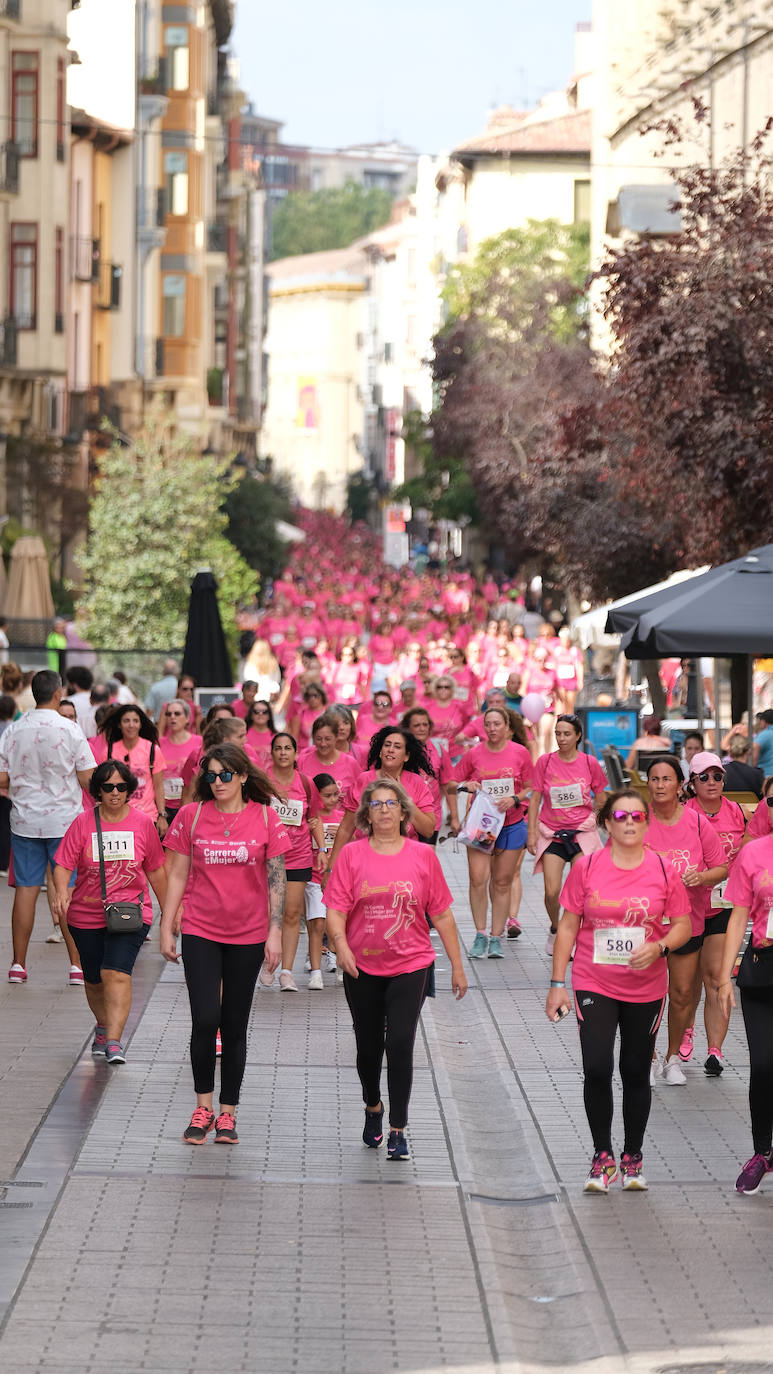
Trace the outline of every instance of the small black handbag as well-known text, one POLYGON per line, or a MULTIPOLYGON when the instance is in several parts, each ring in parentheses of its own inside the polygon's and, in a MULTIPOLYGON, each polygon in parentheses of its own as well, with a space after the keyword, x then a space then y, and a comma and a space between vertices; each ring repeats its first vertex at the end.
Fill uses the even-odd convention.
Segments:
POLYGON ((113 934, 140 932, 143 925, 143 904, 134 902, 108 902, 107 895, 103 839, 98 806, 94 811, 99 859, 101 894, 104 908, 107 931, 113 934))
POLYGON ((773 945, 758 948, 754 947, 750 939, 740 964, 736 980, 737 987, 742 991, 756 992, 773 991, 773 945))

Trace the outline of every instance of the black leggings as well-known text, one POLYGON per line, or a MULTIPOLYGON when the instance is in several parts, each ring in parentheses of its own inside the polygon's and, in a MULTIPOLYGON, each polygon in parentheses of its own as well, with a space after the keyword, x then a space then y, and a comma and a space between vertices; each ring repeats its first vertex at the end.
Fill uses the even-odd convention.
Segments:
POLYGON ((613 1114, 612 1078, 614 1065, 614 1044, 618 1026, 621 1039, 619 1066, 623 1089, 624 1151, 631 1154, 640 1153, 651 1106, 650 1070, 655 1037, 663 1012, 665 998, 645 1003, 623 1001, 592 992, 576 990, 575 996, 584 1072, 584 1103, 595 1150, 612 1152, 611 1133, 613 1114))
POLYGON ((238 1103, 246 1062, 246 1034, 257 977, 263 960, 264 944, 234 945, 215 942, 195 935, 182 934, 182 956, 191 1009, 192 1023, 190 1052, 196 1094, 211 1093, 214 1088, 216 1054, 215 1041, 217 1030, 221 1030, 222 1046, 220 1102, 230 1105, 238 1103))
POLYGON ((754 1152, 766 1154, 770 1153, 773 1134, 773 988, 766 992, 760 991, 754 993, 740 989, 741 1003, 749 1051, 750 1065, 749 1099, 754 1152))
POLYGON ((375 1106, 381 1099, 380 1083, 383 1057, 386 1048, 390 1127, 401 1129, 406 1125, 413 1073, 413 1050, 420 1012, 424 1000, 429 970, 425 968, 412 972, 388 977, 359 972, 358 979, 344 973, 345 994, 353 1018, 357 1050, 357 1070, 361 1082, 365 1106, 375 1106))

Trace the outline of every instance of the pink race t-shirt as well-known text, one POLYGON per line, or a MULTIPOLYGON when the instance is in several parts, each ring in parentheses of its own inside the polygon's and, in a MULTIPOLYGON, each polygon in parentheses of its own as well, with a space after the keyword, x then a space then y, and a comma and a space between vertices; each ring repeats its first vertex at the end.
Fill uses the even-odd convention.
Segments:
MULTIPOLYGON (((726 861, 724 851, 717 835, 705 816, 685 808, 676 825, 664 825, 651 813, 644 841, 645 845, 659 854, 674 867, 681 878, 689 866, 701 871, 724 865, 726 861)), ((711 888, 703 884, 686 888, 690 903, 692 936, 702 935, 711 909, 711 888)))
MULTIPOLYGON (((745 813, 739 804, 723 795, 718 812, 714 815, 709 815, 702 808, 697 798, 690 798, 685 806, 700 815, 701 821, 707 821, 715 831, 722 847, 730 873, 744 841, 747 825, 745 813)), ((713 901, 710 908, 714 910, 713 901)))
POLYGON ((736 860, 725 891, 726 898, 736 906, 748 908, 752 921, 752 944, 759 948, 773 944, 773 836, 766 836, 744 847, 736 860))
MULTIPOLYGON (((434 817, 434 807, 432 793, 421 776, 404 770, 399 780, 418 810, 434 817)), ((358 810, 363 792, 368 783, 379 779, 381 775, 378 770, 371 769, 361 773, 348 788, 344 796, 343 804, 345 811, 354 813, 358 810)), ((409 824, 406 831, 410 838, 414 838, 416 834, 415 828, 409 824)))
POLYGON ((316 751, 312 746, 301 751, 298 756, 298 770, 311 780, 320 773, 325 773, 333 777, 339 786, 339 790, 342 797, 350 784, 359 776, 362 770, 356 758, 350 753, 339 752, 334 763, 325 763, 319 759, 316 751))
POLYGON ((169 850, 190 856, 190 869, 183 899, 182 932, 225 944, 255 944, 264 942, 268 933, 269 913, 266 863, 269 858, 286 855, 290 848, 289 835, 271 807, 249 801, 239 813, 221 813, 212 800, 202 804, 191 840, 191 832, 199 803, 191 803, 182 807, 165 837, 165 846, 169 850))
POLYGON ((437 857, 432 848, 406 838, 399 853, 388 855, 377 853, 368 841, 345 846, 340 852, 324 891, 323 902, 327 908, 342 911, 346 916, 346 938, 359 969, 368 974, 389 977, 429 967, 435 958, 425 914, 436 918, 451 906, 452 898, 437 857))
POLYGON ((748 825, 748 835, 754 839, 769 836, 773 831, 773 808, 768 806, 767 800, 764 796, 758 803, 748 825))
MULTIPOLYGON (((164 868, 164 853, 153 821, 142 812, 130 809, 126 819, 114 822, 101 821, 105 859, 105 877, 107 900, 115 902, 140 902, 144 904, 143 921, 152 924, 153 913, 145 874, 164 868)), ((106 927, 101 890, 95 815, 93 808, 80 814, 67 830, 56 852, 56 864, 77 874, 67 917, 68 924, 78 928, 94 929, 106 927)))
POLYGON ((579 751, 574 761, 564 763, 559 753, 555 752, 540 756, 534 768, 534 787, 542 795, 539 819, 548 830, 554 832, 565 829, 578 829, 592 813, 594 796, 604 791, 607 786, 607 779, 597 760, 591 755, 579 751))
MULTIPOLYGON (((499 780, 513 780, 512 796, 533 785, 533 765, 528 750, 516 742, 508 741, 502 750, 492 750, 486 742, 476 745, 461 758, 455 769, 456 782, 464 782, 471 779, 479 782, 492 784, 499 780)), ((523 820, 526 808, 523 802, 509 808, 505 815, 504 825, 509 826, 523 820)), ((491 791, 494 796, 507 794, 488 785, 482 790, 491 791)))
MULTIPOLYGON (((113 759, 127 763, 131 771, 138 779, 138 787, 129 799, 130 806, 145 813, 154 821, 158 815, 151 775, 150 760, 152 746, 151 741, 140 737, 131 751, 127 751, 122 739, 113 743, 110 755, 113 759)), ((97 764, 106 761, 108 757, 108 746, 104 736, 98 736, 95 742, 94 754, 97 764)), ((165 757, 159 745, 155 745, 152 771, 153 775, 164 772, 166 767, 165 757)))
POLYGON ((167 806, 179 807, 184 784, 183 777, 183 766, 189 757, 195 765, 202 753, 203 740, 200 736, 191 734, 187 742, 174 744, 168 736, 164 740, 164 757, 166 764, 164 771, 164 795, 167 806))
POLYGON ((319 815, 322 808, 321 798, 313 782, 307 779, 308 793, 301 774, 296 768, 289 788, 278 783, 272 771, 268 775, 272 783, 283 796, 273 799, 271 805, 282 822, 290 839, 290 848, 285 856, 287 870, 305 869, 312 866, 312 846, 308 820, 319 815))
POLYGON ((459 702, 452 700, 445 706, 435 699, 431 704, 431 713, 434 735, 452 742, 462 730, 469 716, 469 712, 461 706, 459 702))
MULTIPOLYGON (((669 930, 671 922, 690 913, 688 894, 676 870, 651 850, 645 849, 643 862, 635 869, 619 869, 613 862, 609 847, 577 860, 572 867, 562 890, 560 899, 563 909, 580 917, 572 971, 573 992, 588 991, 630 1002, 649 1002, 666 996, 668 979, 666 958, 659 958, 645 970, 631 969, 626 962, 606 962, 609 958, 626 960, 636 943, 662 940, 669 930)), ((578 1017, 583 1013, 579 1003, 578 1017)))

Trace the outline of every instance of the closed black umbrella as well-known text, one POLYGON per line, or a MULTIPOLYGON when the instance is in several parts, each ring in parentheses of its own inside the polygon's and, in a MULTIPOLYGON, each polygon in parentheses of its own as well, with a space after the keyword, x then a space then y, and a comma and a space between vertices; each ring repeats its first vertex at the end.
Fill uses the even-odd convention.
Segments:
POLYGON ((221 622, 217 600, 217 582, 210 569, 201 569, 192 581, 188 621, 182 668, 183 673, 191 675, 199 687, 233 687, 232 669, 221 622))

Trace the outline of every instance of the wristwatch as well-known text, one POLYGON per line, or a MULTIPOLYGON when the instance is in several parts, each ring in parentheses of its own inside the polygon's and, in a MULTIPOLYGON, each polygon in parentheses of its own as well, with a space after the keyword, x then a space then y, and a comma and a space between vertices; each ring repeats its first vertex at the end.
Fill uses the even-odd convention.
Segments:
POLYGON ((664 943, 658 942, 658 946, 659 952, 661 957, 667 957, 669 952, 668 947, 664 943))

